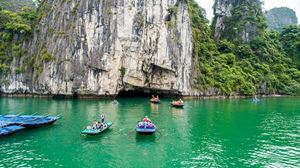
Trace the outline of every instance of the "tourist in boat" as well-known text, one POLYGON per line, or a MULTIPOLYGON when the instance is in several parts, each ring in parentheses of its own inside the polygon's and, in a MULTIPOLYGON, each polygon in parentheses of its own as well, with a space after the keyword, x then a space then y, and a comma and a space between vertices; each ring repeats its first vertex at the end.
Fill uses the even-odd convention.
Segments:
POLYGON ((103 112, 101 115, 101 123, 105 123, 105 114, 103 112))
POLYGON ((143 120, 143 122, 147 122, 145 123, 150 122, 151 122, 151 121, 146 115, 143 120))
POLYGON ((151 100, 152 101, 156 101, 157 99, 153 94, 151 100))
POLYGON ((98 124, 98 128, 100 128, 100 127, 102 123, 103 122, 97 122, 98 124))
POLYGON ((95 119, 95 121, 93 121, 92 125, 92 129, 97 129, 98 125, 98 123, 95 119))
POLYGON ((179 101, 180 104, 183 104, 183 100, 181 98, 179 101))
POLYGON ((104 126, 103 125, 105 124, 101 123, 100 122, 100 127, 98 127, 102 130, 104 126))

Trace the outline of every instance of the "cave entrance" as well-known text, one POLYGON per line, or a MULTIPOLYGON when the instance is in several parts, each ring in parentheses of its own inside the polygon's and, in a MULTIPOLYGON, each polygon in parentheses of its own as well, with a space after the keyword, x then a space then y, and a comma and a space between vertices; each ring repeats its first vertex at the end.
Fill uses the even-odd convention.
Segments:
POLYGON ((157 94, 160 97, 165 97, 165 94, 163 93, 161 93, 153 91, 147 92, 139 90, 131 90, 125 91, 127 90, 123 90, 119 92, 117 96, 117 98, 132 97, 144 97, 151 98, 152 95, 156 96, 157 94))
POLYGON ((121 90, 116 97, 118 98, 121 97, 145 97, 150 98, 153 96, 151 95, 157 96, 157 95, 161 98, 168 98, 181 97, 181 93, 175 90, 163 90, 144 88, 138 88, 138 87, 131 90, 121 90))

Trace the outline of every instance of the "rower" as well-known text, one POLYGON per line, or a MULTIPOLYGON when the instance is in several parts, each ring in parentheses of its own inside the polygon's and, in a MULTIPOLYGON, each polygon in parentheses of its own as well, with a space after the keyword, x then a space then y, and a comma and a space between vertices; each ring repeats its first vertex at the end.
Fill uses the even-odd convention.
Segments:
POLYGON ((92 125, 92 129, 97 129, 98 125, 97 121, 93 121, 92 125))
POLYGON ((101 122, 104 123, 105 123, 105 114, 103 112, 101 115, 101 122))

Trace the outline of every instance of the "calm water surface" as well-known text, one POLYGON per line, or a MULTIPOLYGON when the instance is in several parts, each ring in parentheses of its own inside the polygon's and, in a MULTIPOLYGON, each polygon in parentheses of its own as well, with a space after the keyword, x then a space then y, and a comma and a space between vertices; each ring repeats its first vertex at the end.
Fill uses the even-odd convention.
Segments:
POLYGON ((25 130, 14 135, 0 139, 0 167, 129 167, 300 167, 300 98, 267 98, 256 104, 247 99, 227 100, 187 100, 184 109, 171 108, 168 99, 164 100, 158 105, 150 104, 147 98, 125 98, 119 99, 119 105, 114 105, 108 100, 62 100, 18 98, 0 98, 0 114, 48 114, 62 116, 54 125, 36 129, 25 130), (110 130, 98 136, 92 137, 87 137, 80 135, 80 131, 93 120, 100 117, 101 112, 105 112, 107 117, 114 123, 110 130), (136 123, 147 114, 157 126, 158 130, 154 135, 146 136, 137 135, 134 130, 136 123))

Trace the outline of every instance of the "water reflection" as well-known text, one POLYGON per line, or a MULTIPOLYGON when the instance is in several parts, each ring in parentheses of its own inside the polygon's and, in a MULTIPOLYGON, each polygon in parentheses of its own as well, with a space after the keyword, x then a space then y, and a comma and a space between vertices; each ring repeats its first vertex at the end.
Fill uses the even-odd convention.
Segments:
POLYGON ((184 109, 180 108, 171 108, 173 116, 177 118, 179 118, 184 117, 184 109))
POLYGON ((154 114, 159 112, 159 104, 150 103, 150 104, 151 113, 155 113, 154 114))
POLYGON ((137 144, 141 144, 145 143, 152 142, 154 143, 156 140, 156 133, 147 135, 146 134, 142 134, 136 133, 136 142, 137 144))

